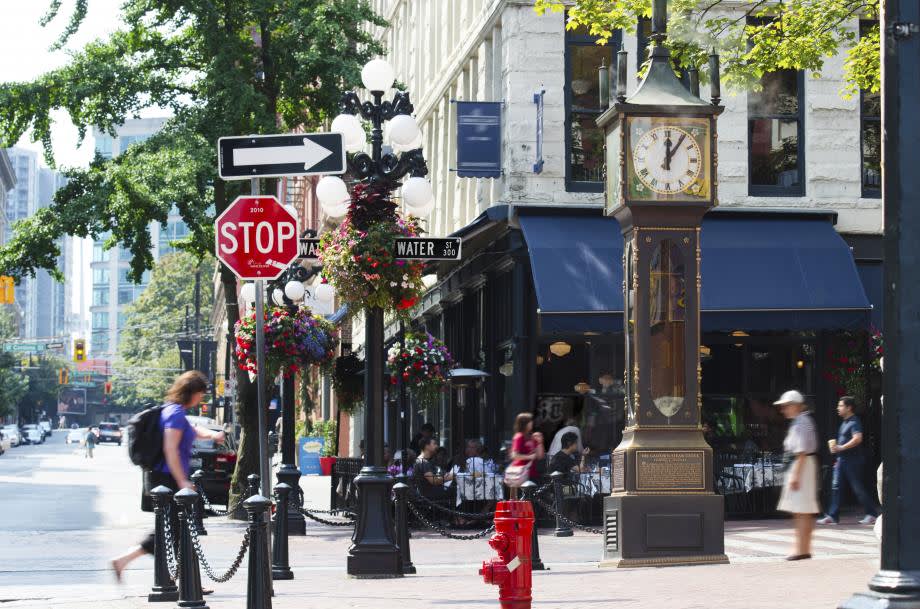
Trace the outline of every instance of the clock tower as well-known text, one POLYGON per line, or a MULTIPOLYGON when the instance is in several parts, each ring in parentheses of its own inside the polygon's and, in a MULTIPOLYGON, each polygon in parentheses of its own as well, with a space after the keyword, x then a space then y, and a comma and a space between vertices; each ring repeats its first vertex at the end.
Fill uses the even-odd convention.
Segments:
POLYGON ((710 57, 711 103, 699 99, 694 70, 690 90, 676 77, 666 45, 666 0, 653 0, 651 60, 642 83, 631 97, 626 97, 626 52, 618 54, 616 102, 596 122, 605 129, 607 177, 606 184, 606 213, 616 216, 624 236, 624 329, 626 340, 625 385, 627 389, 626 424, 622 441, 612 454, 612 494, 605 499, 604 566, 628 567, 728 562, 724 552, 724 498, 714 493, 712 449, 704 439, 701 426, 700 363, 700 229, 703 215, 717 203, 716 117, 724 110, 719 104, 718 57, 710 57))

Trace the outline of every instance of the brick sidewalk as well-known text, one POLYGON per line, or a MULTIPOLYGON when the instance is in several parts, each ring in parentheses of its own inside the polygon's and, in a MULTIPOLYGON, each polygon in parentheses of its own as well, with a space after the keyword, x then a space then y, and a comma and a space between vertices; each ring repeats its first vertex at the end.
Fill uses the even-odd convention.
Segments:
MULTIPOLYGON (((867 527, 844 526, 818 530, 814 560, 791 563, 782 560, 792 537, 788 521, 727 522, 726 545, 733 563, 726 565, 634 570, 609 570, 597 568, 601 542, 596 535, 580 534, 570 538, 554 538, 547 529, 540 539, 543 558, 551 570, 534 574, 534 606, 557 609, 601 607, 693 609, 697 608, 756 609, 780 605, 805 609, 831 608, 848 595, 863 588, 877 567, 877 548, 867 527)), ((307 536, 291 538, 291 560, 295 580, 276 583, 275 609, 351 608, 414 609, 437 607, 497 607, 497 588, 483 584, 476 571, 482 560, 493 555, 485 541, 451 541, 426 533, 414 533, 411 553, 419 574, 395 580, 352 580, 345 575, 345 559, 351 531, 309 524, 307 536)), ((0 574, 0 599, 5 607, 101 608, 126 609, 149 607, 145 596, 152 579, 152 560, 144 558, 132 565, 122 586, 114 585, 101 557, 87 557, 86 568, 31 574, 0 574)), ((226 568, 242 535, 241 524, 210 518, 207 523, 210 534, 201 540, 211 563, 218 569, 226 568)), ((243 609, 245 605, 245 568, 229 583, 210 585, 217 591, 206 599, 212 609, 243 609)), ((123 548, 124 533, 111 539, 112 554, 123 548)))

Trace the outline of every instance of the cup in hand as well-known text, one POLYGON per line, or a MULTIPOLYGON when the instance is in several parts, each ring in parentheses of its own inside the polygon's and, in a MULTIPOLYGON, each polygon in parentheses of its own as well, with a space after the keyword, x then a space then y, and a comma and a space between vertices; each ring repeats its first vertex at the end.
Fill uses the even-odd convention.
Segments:
POLYGON ((837 445, 837 440, 835 439, 831 439, 827 442, 829 450, 833 451, 833 450, 837 445))

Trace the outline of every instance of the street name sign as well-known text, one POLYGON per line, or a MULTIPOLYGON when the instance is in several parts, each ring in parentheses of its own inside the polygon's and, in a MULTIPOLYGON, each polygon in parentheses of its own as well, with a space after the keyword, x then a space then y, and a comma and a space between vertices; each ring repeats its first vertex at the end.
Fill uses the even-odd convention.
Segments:
POLYGON ((301 238, 299 241, 299 253, 298 258, 302 260, 313 260, 318 258, 318 248, 320 239, 316 238, 301 238))
MULTIPOLYGON (((395 245, 394 258, 410 260, 459 260, 461 252, 461 239, 452 237, 446 238, 401 238, 396 240, 395 245)), ((302 260, 314 260, 318 258, 318 248, 320 239, 314 238, 300 238, 299 243, 299 253, 298 258, 302 260)))
POLYGON ((58 351, 63 350, 65 346, 63 342, 53 342, 45 344, 45 350, 51 350, 58 351))
POLYGON ((215 249, 217 257, 233 271, 239 278, 244 280, 275 279, 297 258, 299 247, 297 217, 280 204, 276 197, 263 195, 245 195, 237 198, 215 221, 215 249))
POLYGON ((459 260, 461 252, 461 239, 452 237, 442 238, 406 238, 396 239, 394 256, 399 259, 426 260, 459 260))
POLYGON ((325 174, 342 174, 346 171, 345 151, 342 135, 338 133, 313 133, 307 134, 264 135, 224 137, 218 139, 219 175, 223 180, 240 180, 263 177, 280 177, 325 174))
POLYGON ((21 353, 32 352, 36 352, 44 350, 44 345, 39 343, 5 343, 3 346, 3 350, 7 352, 17 352, 21 353))

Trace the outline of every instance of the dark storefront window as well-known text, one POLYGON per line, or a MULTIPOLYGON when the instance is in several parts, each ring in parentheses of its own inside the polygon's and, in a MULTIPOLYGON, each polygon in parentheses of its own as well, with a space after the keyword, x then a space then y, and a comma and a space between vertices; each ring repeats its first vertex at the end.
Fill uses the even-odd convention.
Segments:
POLYGON ((603 192, 604 150, 604 132, 596 124, 596 119, 605 109, 600 104, 598 69, 601 65, 612 66, 613 49, 618 48, 620 38, 618 33, 611 38, 610 44, 601 47, 596 44, 596 37, 590 36, 584 28, 566 32, 566 84, 565 93, 566 115, 566 187, 567 191, 590 192, 603 192))
POLYGON ((593 457, 605 461, 619 442, 624 424, 623 345, 622 336, 604 335, 571 339, 543 340, 539 345, 537 360, 537 402, 534 409, 535 428, 544 434, 547 444, 551 442, 557 431, 569 423, 575 424, 581 431, 583 443, 590 449, 593 457))
MULTIPOLYGON (((881 103, 880 92, 873 92, 865 90, 860 92, 861 144, 862 197, 879 198, 881 194, 881 103)), ((873 27, 878 28, 878 22, 870 21, 860 21, 860 37, 865 37, 873 27)))
POLYGON ((789 388, 797 388, 813 401, 816 388, 813 376, 815 344, 809 342, 777 344, 739 343, 720 343, 710 336, 701 350, 702 371, 703 424, 707 440, 717 452, 754 452, 781 453, 787 423, 773 404, 778 395, 789 388))
POLYGON ((749 149, 749 194, 765 196, 801 196, 804 192, 804 129, 802 111, 803 77, 801 72, 790 70, 780 70, 762 75, 761 82, 762 90, 750 92, 748 99, 749 149))

